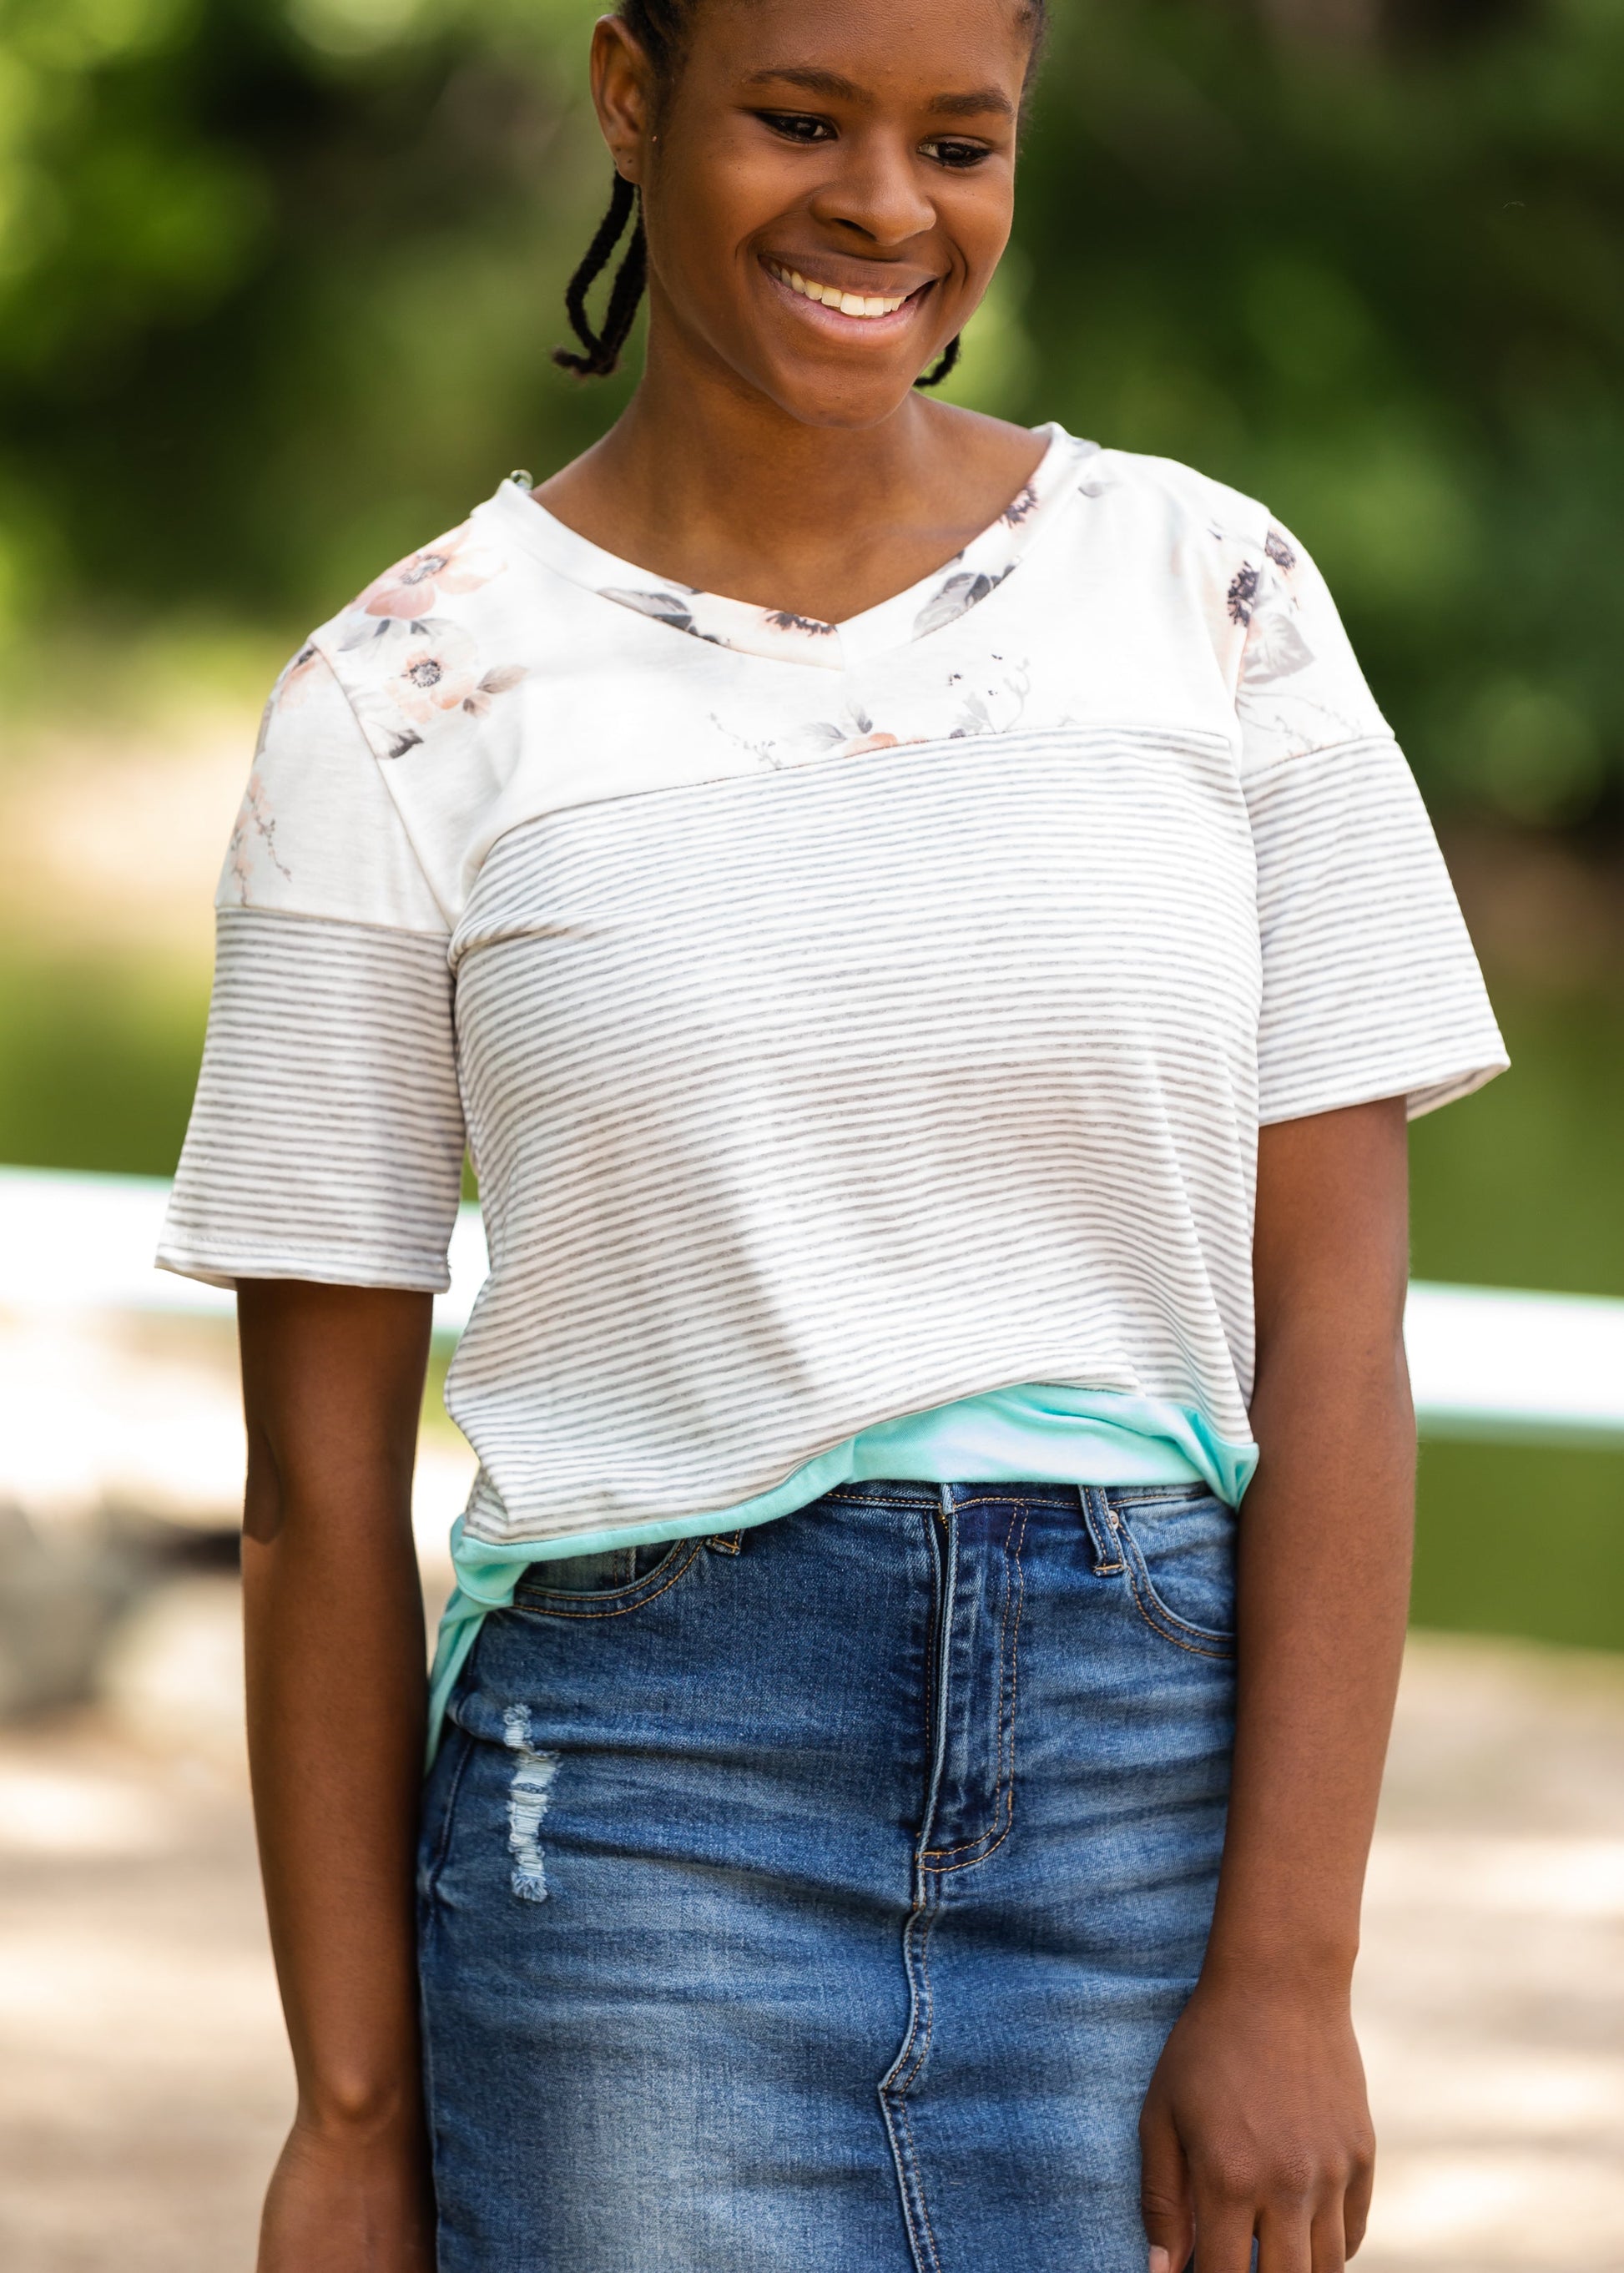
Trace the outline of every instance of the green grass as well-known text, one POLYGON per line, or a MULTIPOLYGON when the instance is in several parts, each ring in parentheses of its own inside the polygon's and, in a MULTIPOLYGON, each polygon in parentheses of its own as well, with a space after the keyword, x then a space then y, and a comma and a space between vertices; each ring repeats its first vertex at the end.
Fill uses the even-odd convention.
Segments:
MULTIPOLYGON (((1614 995, 1562 996, 1500 986, 1494 990, 1514 1068, 1478 1096, 1426 1118, 1412 1130, 1413 1268, 1417 1277, 1624 1296, 1624 1001, 1614 995)), ((1422 1449, 1413 1617, 1418 1624, 1624 1651, 1624 1452, 1430 1442, 1422 1449)))
POLYGON ((207 977, 142 966, 31 958, 10 949, 0 962, 0 1161, 24 1165, 162 1174, 172 1174, 184 1135, 207 1012, 207 977))
POLYGON ((1624 995, 1560 995, 1497 986, 1494 992, 1513 1068, 1480 1093, 1423 1119, 1412 1130, 1412 1268, 1416 1277, 1624 1296, 1624 995))
POLYGON ((1474 1444, 1428 1443, 1422 1447, 1412 1619, 1419 1625, 1463 1632, 1509 1635, 1595 1648, 1624 1650, 1624 1452, 1474 1444))

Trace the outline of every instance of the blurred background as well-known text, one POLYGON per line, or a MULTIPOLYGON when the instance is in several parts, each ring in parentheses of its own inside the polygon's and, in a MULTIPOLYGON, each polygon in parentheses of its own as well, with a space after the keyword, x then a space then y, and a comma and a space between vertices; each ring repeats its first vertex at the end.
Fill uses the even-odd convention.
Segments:
MULTIPOLYGON (((268 682, 290 649, 383 565, 461 518, 514 465, 549 473, 613 419, 630 382, 583 387, 550 368, 564 285, 603 207, 610 173, 583 97, 588 0, 0 0, 0 1163, 164 1176, 179 1150, 207 1004, 213 886, 268 682)), ((1017 241, 948 392, 975 406, 1187 461, 1266 500, 1320 559, 1432 810, 1500 1012, 1515 1072, 1415 1129, 1415 1272, 1427 1279, 1624 1297, 1624 671, 1620 669, 1624 449, 1624 11, 1618 0, 1061 0, 1027 146, 1017 241)), ((0 2021, 23 2060, 0 2090, 0 2231, 19 2269, 246 2267, 253 2193, 286 2102, 243 1820, 229 1522, 236 1467, 229 1332, 210 1318, 52 1324, 0 1309, 11 1413, 56 1411, 65 1384, 118 1423, 93 1459, 65 1403, 49 1473, 0 1461, 0 2021), (64 2181, 91 2151, 104 2171, 100 2196, 64 2181)), ((1375 1891, 1374 2062, 1402 2146, 1380 2266, 1624 2265, 1624 2064, 1605 2050, 1624 2012, 1624 1450, 1482 1440, 1424 1447, 1414 1660, 1375 1891)), ((425 1414, 426 1583, 464 1471, 432 1392, 425 1414)))

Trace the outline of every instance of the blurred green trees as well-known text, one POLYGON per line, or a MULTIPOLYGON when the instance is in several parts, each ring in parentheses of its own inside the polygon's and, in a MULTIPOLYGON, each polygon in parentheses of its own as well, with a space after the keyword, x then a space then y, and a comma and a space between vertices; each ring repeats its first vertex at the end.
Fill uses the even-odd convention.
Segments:
MULTIPOLYGON (((1317 552, 1432 796, 1546 824, 1583 823, 1624 807, 1624 677, 1614 666, 1624 419, 1624 9, 1614 0, 1393 8, 1391 34, 1368 0, 1063 0, 1029 145, 1016 255, 966 359, 966 399, 1193 462, 1266 499, 1317 552)), ((466 510, 516 460, 545 469, 590 439, 624 393, 578 387, 549 369, 563 281, 598 214, 607 175, 582 97, 588 0, 0 0, 0 610, 17 626, 94 604, 135 617, 196 605, 302 629, 397 552, 466 510)))
POLYGON ((1034 262, 1025 315, 1049 399, 1086 432, 1190 460, 1267 499, 1316 551, 1343 604, 1361 652, 1434 798, 1480 799, 1523 821, 1585 819, 1624 785, 1624 682, 1616 668, 1624 477, 1624 11, 1613 0, 1558 0, 1510 13, 1482 5, 1432 40, 1357 45, 1276 38, 1212 2, 1136 5, 1069 9, 1029 170, 1026 243, 1034 262))

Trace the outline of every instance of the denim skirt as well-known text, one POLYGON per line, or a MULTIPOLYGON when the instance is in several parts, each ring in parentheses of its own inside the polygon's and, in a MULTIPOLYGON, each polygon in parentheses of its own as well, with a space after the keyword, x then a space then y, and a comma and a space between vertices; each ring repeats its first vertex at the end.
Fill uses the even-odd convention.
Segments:
POLYGON ((463 1677, 425 1797, 419 1887, 425 2082, 445 2273, 1143 2273, 1136 2119, 1161 2047, 1197 1977, 1210 1922, 1224 1825, 1233 1715, 1233 1512, 1198 1489, 856 1482, 756 1530, 530 1566, 513 1608, 488 1618, 463 1677))

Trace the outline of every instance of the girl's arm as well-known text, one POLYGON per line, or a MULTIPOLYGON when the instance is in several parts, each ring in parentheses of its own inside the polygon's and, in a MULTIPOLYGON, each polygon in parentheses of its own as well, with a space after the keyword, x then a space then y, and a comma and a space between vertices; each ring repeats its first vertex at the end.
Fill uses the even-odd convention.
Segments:
POLYGON ((259 2273, 432 2273, 434 2247, 419 2073, 414 1939, 414 1850, 425 1737, 425 1632, 410 1524, 411 1475, 429 1339, 432 1299, 425 1294, 268 1280, 241 1283, 238 1306, 249 1452, 243 1556, 250 1764, 271 1937, 298 2082, 297 2113, 269 2188, 261 2235, 259 2273))
POLYGON ((1247 2273, 1256 2231, 1260 2273, 1336 2273, 1362 2240, 1371 2190, 1374 2143, 1349 2003, 1364 1878, 1402 1655, 1408 1597, 1414 1490, 1414 1426, 1402 1334, 1407 1264, 1407 1152, 1403 1100, 1392 1099, 1267 1127, 1260 1132, 1255 1268, 1259 1356, 1252 1417, 1262 1459, 1239 1519, 1237 1726, 1229 1827, 1215 1915, 1200 1982, 1164 2050, 1142 2114, 1145 2215, 1153 2273, 1183 2273, 1199 2232, 1200 2273, 1247 2273))

